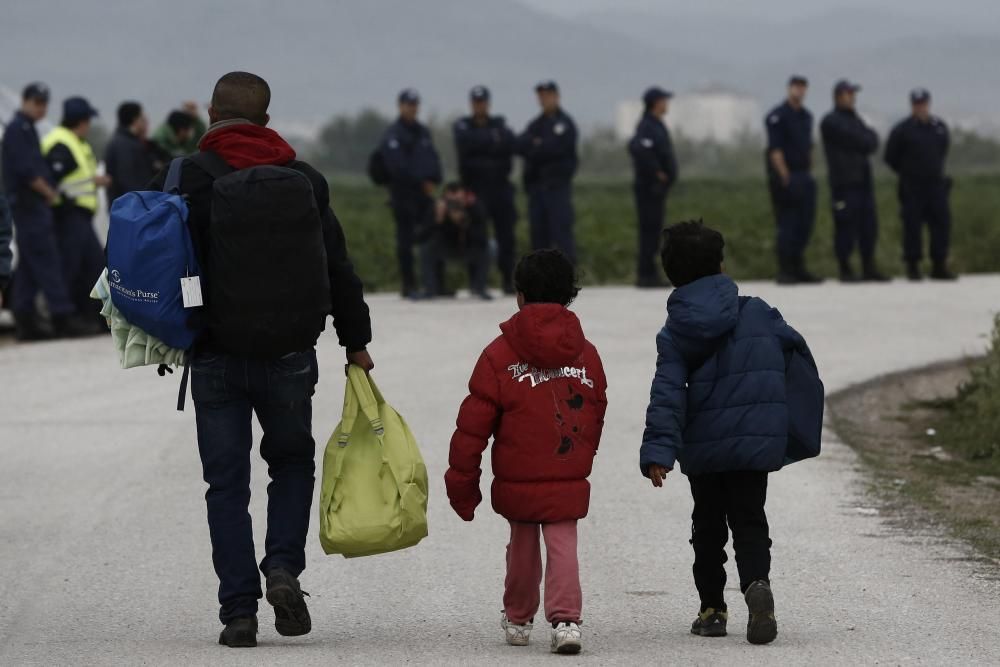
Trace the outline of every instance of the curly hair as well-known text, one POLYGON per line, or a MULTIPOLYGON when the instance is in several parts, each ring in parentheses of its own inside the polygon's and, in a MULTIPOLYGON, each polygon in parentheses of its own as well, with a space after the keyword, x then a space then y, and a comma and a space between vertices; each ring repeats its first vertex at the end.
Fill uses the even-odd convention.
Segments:
POLYGON ((661 254, 662 265, 668 278, 675 287, 681 287, 701 278, 722 273, 723 251, 725 243, 721 233, 704 225, 700 219, 696 221, 684 221, 668 227, 663 231, 663 246, 661 254))
POLYGON ((514 280, 517 291, 523 294, 526 303, 556 303, 566 306, 573 302, 580 290, 577 281, 576 270, 571 260, 559 250, 549 249, 535 251, 523 257, 515 268, 514 280))

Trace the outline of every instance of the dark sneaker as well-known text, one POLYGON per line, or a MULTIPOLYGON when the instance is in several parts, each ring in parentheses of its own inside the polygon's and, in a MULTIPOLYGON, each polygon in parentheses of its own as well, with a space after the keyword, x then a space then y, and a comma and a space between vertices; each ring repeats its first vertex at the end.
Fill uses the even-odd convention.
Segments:
POLYGON ((43 327, 39 317, 34 313, 14 313, 15 325, 15 335, 17 340, 23 342, 31 342, 51 339, 54 335, 52 331, 43 327))
POLYGON ((95 329, 90 323, 75 315, 63 315, 52 317, 53 328, 56 338, 80 338, 95 335, 95 329))
POLYGON ((801 267, 795 272, 795 277, 798 282, 804 284, 820 284, 824 282, 823 278, 812 273, 803 267, 801 267))
POLYGON ((266 584, 266 601, 274 607, 275 615, 275 627, 278 633, 283 636, 299 636, 307 634, 311 631, 311 618, 304 597, 309 595, 301 590, 298 580, 287 571, 280 569, 275 569, 268 574, 266 584))
POLYGON ((745 598, 749 612, 749 619, 747 627, 747 640, 752 644, 766 644, 774 641, 777 635, 777 625, 774 612, 774 602, 773 595, 768 582, 763 580, 759 580, 752 583, 745 593, 745 598))
POLYGON ((219 644, 233 648, 240 648, 257 647, 257 642, 256 637, 258 626, 256 617, 243 617, 232 620, 228 623, 220 635, 219 640, 219 644))
POLYGON ((839 278, 841 283, 850 284, 854 284, 859 283, 861 279, 853 270, 848 268, 849 269, 842 269, 839 278))
POLYGON ((918 263, 909 263, 907 266, 907 279, 912 282, 918 282, 923 280, 923 274, 918 263))
POLYGON ((692 624, 691 631, 692 634, 704 637, 723 637, 727 635, 727 625, 728 615, 727 611, 711 608, 707 608, 700 613, 692 624))
POLYGON ((892 279, 881 272, 880 272, 874 264, 866 264, 863 270, 862 277, 862 281, 867 282, 888 282, 892 279))

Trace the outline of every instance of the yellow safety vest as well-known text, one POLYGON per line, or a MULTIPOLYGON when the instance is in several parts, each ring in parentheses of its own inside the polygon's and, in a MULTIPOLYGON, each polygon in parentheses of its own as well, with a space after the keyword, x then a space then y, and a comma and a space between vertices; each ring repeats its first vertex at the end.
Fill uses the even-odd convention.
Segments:
POLYGON ((48 132, 42 141, 42 153, 47 156, 54 146, 61 144, 67 145, 76 164, 76 169, 65 176, 58 186, 59 192, 77 206, 95 212, 98 206, 97 188, 95 182, 97 174, 97 160, 90 145, 70 130, 62 126, 58 126, 48 132))

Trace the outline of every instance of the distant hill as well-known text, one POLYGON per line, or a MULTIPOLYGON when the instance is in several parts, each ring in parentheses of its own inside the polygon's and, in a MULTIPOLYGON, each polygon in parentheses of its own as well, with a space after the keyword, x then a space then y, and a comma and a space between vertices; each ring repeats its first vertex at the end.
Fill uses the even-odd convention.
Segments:
POLYGON ((866 84, 862 99, 867 111, 887 120, 905 111, 905 91, 914 84, 932 88, 945 115, 984 126, 1000 127, 1000 89, 981 75, 1000 54, 999 24, 984 20, 981 34, 969 28, 972 18, 943 25, 917 17, 866 10, 844 10, 787 25, 765 17, 753 19, 610 11, 566 18, 534 10, 515 0, 476 2, 465 0, 298 0, 284 4, 266 0, 41 0, 6 4, 0 28, 0 84, 17 91, 27 80, 42 79, 51 85, 57 98, 72 94, 88 94, 111 125, 116 105, 126 97, 144 101, 156 122, 183 99, 207 100, 216 77, 231 69, 250 69, 270 79, 275 94, 271 112, 277 127, 299 134, 310 134, 335 113, 354 112, 368 106, 392 113, 398 89, 411 85, 422 90, 427 111, 447 115, 464 110, 466 90, 478 82, 493 88, 496 109, 519 126, 536 112, 532 86, 540 78, 556 78, 563 86, 565 106, 583 126, 612 125, 618 102, 637 97, 649 83, 661 83, 681 92, 715 85, 751 94, 765 107, 781 98, 786 74, 801 70, 816 82, 810 103, 817 112, 827 107, 829 87, 835 77, 847 74, 866 84))

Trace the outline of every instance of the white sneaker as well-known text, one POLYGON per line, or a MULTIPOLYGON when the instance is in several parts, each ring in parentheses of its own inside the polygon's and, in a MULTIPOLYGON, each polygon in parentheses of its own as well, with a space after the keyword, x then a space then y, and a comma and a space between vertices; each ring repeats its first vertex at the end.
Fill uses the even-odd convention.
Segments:
POLYGON ((582 632, 578 624, 574 622, 560 622, 552 629, 551 648, 552 653, 565 654, 578 654, 582 649, 582 632))
POLYGON ((521 625, 514 624, 509 621, 505 613, 502 613, 501 622, 501 627, 504 631, 507 644, 513 646, 526 646, 529 644, 530 636, 534 624, 530 621, 525 624, 521 625))

